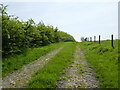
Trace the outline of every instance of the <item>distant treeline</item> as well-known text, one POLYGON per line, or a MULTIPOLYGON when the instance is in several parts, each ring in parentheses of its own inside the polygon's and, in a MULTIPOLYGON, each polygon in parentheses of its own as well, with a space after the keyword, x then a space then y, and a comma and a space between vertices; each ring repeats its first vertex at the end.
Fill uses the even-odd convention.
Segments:
POLYGON ((53 43, 62 42, 73 41, 74 43, 75 39, 72 36, 64 32, 60 31, 59 31, 57 27, 54 28, 53 26, 46 25, 42 22, 41 22, 38 24, 37 24, 31 19, 30 19, 27 21, 22 21, 18 20, 18 17, 14 17, 13 15, 8 15, 6 12, 6 7, 8 7, 3 5, 3 4, 1 4, 2 16, 2 52, 3 56, 7 55, 11 55, 13 53, 19 53, 23 51, 27 48, 29 48, 43 46, 53 43))

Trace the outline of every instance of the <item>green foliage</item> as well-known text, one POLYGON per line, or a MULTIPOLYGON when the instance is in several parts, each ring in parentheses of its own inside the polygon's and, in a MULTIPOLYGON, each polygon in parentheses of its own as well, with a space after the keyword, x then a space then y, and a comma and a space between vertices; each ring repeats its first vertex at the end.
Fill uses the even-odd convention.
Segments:
POLYGON ((70 35, 64 32, 60 31, 58 31, 58 35, 60 39, 59 41, 70 42, 68 41, 74 42, 75 41, 73 37, 70 35))
POLYGON ((37 59, 46 54, 54 49, 56 49, 62 46, 63 43, 59 43, 55 44, 51 44, 47 46, 35 48, 29 48, 25 51, 24 52, 24 53, 17 55, 15 55, 11 57, 4 58, 2 62, 2 75, 3 77, 7 75, 11 72, 20 68, 24 65, 33 61, 37 59))
POLYGON ((11 53, 21 52, 20 51, 27 45, 25 43, 26 41, 24 33, 25 32, 23 28, 22 29, 23 26, 21 22, 16 20, 12 20, 11 18, 11 20, 5 16, 3 16, 2 20, 3 18, 2 25, 2 44, 3 48, 2 46, 3 50, 3 57, 5 53, 5 55, 7 55, 11 53))
POLYGON ((28 88, 56 88, 57 86, 58 80, 60 80, 60 77, 62 73, 65 68, 66 67, 72 63, 74 57, 73 55, 75 51, 75 45, 77 44, 73 43, 64 43, 63 45, 64 47, 60 52, 49 61, 50 62, 43 67, 45 68, 43 68, 36 73, 33 77, 34 77, 30 82, 27 87, 28 88))
POLYGON ((96 72, 96 76, 97 78, 100 82, 100 86, 103 88, 118 88, 118 40, 115 40, 114 43, 115 48, 113 49, 111 46, 111 41, 107 40, 108 41, 101 41, 101 44, 98 44, 98 42, 82 42, 80 45, 83 49, 85 53, 87 61, 91 64, 91 66, 96 72))
POLYGON ((13 15, 8 15, 5 11, 7 6, 5 6, 2 4, 1 3, 2 8, 0 8, 2 11, 2 40, 3 38, 2 47, 3 45, 2 49, 3 59, 6 56, 13 54, 19 53, 23 52, 26 48, 37 47, 44 46, 52 43, 68 41, 75 41, 73 37, 70 35, 64 32, 58 31, 58 29, 53 27, 54 26, 47 26, 42 22, 38 23, 40 24, 35 24, 35 22, 31 19, 29 19, 29 20, 25 22, 24 21, 20 21, 19 22, 18 17, 14 17, 13 15))

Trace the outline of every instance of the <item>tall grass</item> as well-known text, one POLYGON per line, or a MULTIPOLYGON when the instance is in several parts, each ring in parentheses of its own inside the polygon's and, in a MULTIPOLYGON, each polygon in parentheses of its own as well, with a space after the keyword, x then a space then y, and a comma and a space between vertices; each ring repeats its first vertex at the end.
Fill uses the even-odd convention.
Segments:
POLYGON ((101 43, 99 46, 98 42, 81 42, 80 45, 83 49, 85 53, 87 61, 91 64, 91 68, 93 68, 96 72, 96 76, 97 78, 100 82, 100 86, 103 88, 118 88, 118 42, 116 39, 114 42, 114 47, 116 48, 112 48, 111 45, 111 41, 109 40, 105 41, 101 41, 101 43))
POLYGON ((27 49, 24 53, 17 55, 6 58, 5 57, 2 61, 2 77, 4 77, 9 74, 9 73, 22 67, 22 66, 35 60, 46 54, 54 49, 56 49, 62 46, 63 43, 58 43, 56 44, 52 44, 47 46, 36 48, 31 48, 27 49))
POLYGON ((34 77, 30 82, 27 87, 30 88, 56 88, 57 86, 58 80, 59 80, 62 73, 65 68, 66 67, 72 63, 73 59, 73 55, 75 50, 75 45, 77 44, 73 43, 66 43, 65 47, 57 54, 56 54, 55 58, 54 56, 46 66, 45 64, 45 67, 38 71, 33 77, 34 77))

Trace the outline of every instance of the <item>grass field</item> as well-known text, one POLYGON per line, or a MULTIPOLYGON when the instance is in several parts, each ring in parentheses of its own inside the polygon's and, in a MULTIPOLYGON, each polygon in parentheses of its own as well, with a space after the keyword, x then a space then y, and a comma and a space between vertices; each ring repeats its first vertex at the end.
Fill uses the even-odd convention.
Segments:
POLYGON ((63 70, 69 65, 72 63, 73 59, 73 55, 75 51, 75 48, 76 44, 74 43, 66 43, 65 47, 54 57, 53 57, 47 65, 45 65, 45 67, 38 71, 33 77, 34 77, 30 82, 27 87, 28 88, 56 88, 57 86, 58 80, 59 80, 61 75, 62 75, 63 70))
POLYGON ((97 78, 100 82, 100 86, 103 88, 118 88, 118 42, 116 39, 114 42, 114 50, 111 46, 111 41, 107 40, 108 41, 101 41, 101 43, 99 46, 98 42, 84 42, 80 43, 80 45, 84 51, 84 52, 86 56, 87 61, 91 64, 91 66, 96 72, 96 76, 97 78))
POLYGON ((2 77, 4 77, 10 73, 11 72, 20 68, 24 65, 33 61, 37 59, 51 51, 58 48, 62 46, 63 43, 59 43, 55 44, 52 44, 47 46, 36 48, 30 48, 26 50, 27 51, 21 54, 12 56, 13 57, 4 58, 2 61, 2 77))

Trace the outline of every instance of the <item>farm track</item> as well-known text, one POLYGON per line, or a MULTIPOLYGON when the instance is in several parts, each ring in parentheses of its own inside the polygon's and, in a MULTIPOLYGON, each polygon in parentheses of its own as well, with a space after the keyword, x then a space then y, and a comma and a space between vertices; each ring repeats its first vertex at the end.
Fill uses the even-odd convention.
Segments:
POLYGON ((94 76, 95 72, 90 68, 89 67, 88 63, 86 61, 83 53, 79 47, 80 46, 77 46, 76 51, 76 53, 74 55, 75 59, 73 63, 74 64, 72 64, 64 70, 64 74, 61 76, 61 80, 59 81, 58 88, 99 88, 98 83, 99 85, 99 80, 98 82, 94 76))
POLYGON ((50 59, 51 58, 55 56, 63 47, 60 48, 56 50, 54 50, 44 56, 41 57, 37 60, 33 61, 33 62, 23 66, 22 68, 11 73, 7 76, 3 78, 2 87, 3 88, 25 88, 26 86, 29 82, 29 80, 31 80, 33 75, 37 72, 36 71, 44 67, 44 65, 48 63, 50 59))

